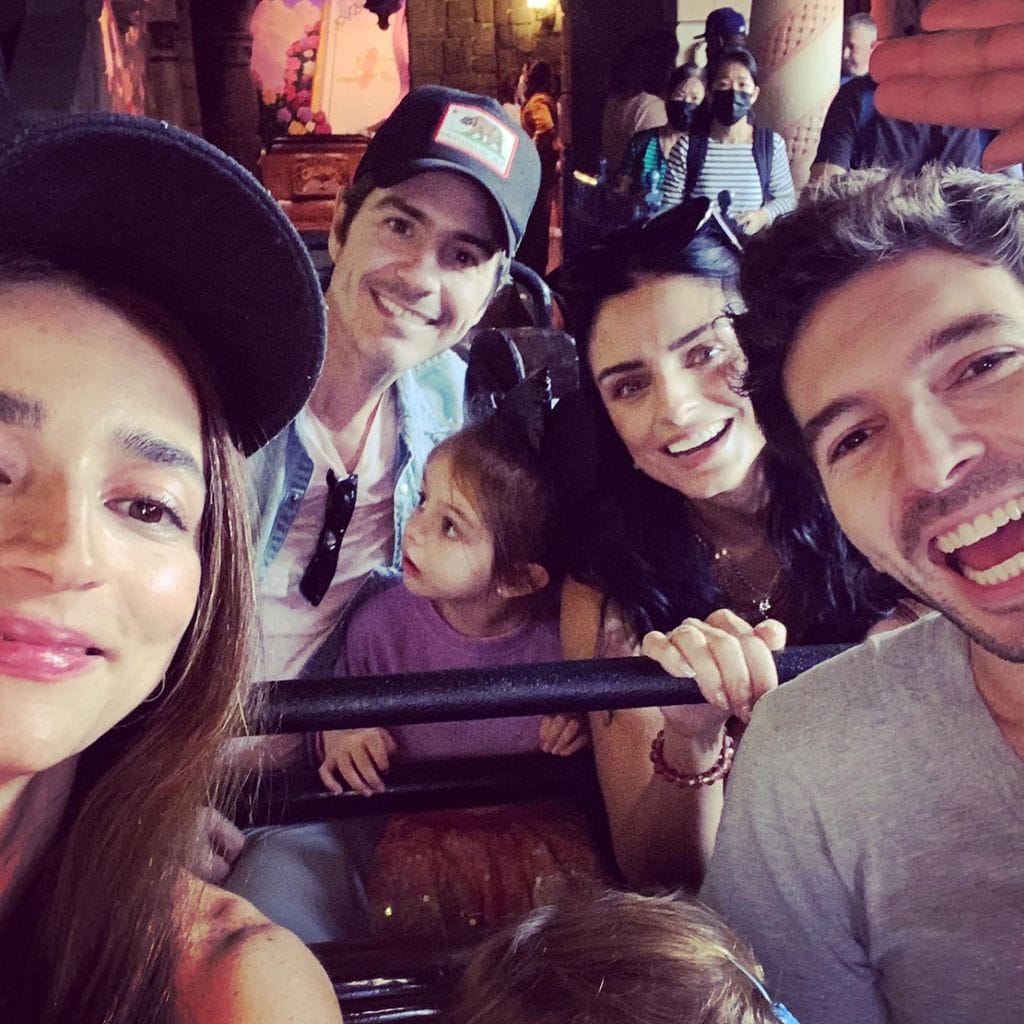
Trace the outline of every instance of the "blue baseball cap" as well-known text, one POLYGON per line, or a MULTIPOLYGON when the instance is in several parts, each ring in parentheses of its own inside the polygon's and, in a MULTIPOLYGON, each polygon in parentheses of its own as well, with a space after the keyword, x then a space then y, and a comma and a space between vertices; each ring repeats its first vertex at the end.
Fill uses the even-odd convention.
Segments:
POLYGON ((746 34, 747 28, 744 16, 734 9, 726 7, 712 10, 705 21, 705 32, 695 37, 696 39, 717 38, 726 38, 741 34, 746 34))
POLYGON ((354 182, 369 175, 375 187, 390 187, 420 173, 432 170, 449 170, 465 175, 480 184, 496 202, 507 232, 506 252, 513 256, 520 243, 539 190, 541 171, 539 154, 530 136, 507 116, 500 104, 493 98, 436 85, 416 87, 406 95, 371 140, 354 176, 354 182))
POLYGON ((56 118, 31 127, 0 151, 0 252, 41 257, 98 282, 123 285, 155 302, 183 326, 206 357, 236 445, 249 455, 280 431, 306 403, 322 364, 326 338, 324 303, 315 271, 305 246, 275 200, 248 171, 211 144, 186 131, 152 119, 105 113, 56 118))

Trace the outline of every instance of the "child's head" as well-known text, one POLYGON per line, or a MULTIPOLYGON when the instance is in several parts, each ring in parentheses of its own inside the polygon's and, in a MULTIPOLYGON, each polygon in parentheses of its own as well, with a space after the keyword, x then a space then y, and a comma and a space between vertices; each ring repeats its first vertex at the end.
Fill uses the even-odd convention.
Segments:
POLYGON ((536 457, 510 440, 496 416, 447 438, 433 450, 425 468, 421 506, 407 525, 403 545, 405 582, 414 593, 433 598, 472 598, 475 592, 513 599, 536 595, 548 585, 548 501, 536 457))
POLYGON ((780 1024, 766 994, 751 979, 761 979, 761 970, 748 945, 707 908, 689 900, 611 891, 590 897, 584 895, 533 911, 518 925, 485 941, 475 952, 457 988, 449 1024, 780 1024))

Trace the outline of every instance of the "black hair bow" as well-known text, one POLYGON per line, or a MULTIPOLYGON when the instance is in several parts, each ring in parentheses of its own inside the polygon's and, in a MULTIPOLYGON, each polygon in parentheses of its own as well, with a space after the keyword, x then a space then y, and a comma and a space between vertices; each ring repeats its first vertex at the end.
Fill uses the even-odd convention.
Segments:
POLYGON ((552 403, 551 375, 546 368, 540 368, 532 373, 508 392, 499 402, 494 418, 494 425, 501 438, 512 446, 521 446, 524 440, 533 454, 540 455, 543 446, 546 426, 552 403))

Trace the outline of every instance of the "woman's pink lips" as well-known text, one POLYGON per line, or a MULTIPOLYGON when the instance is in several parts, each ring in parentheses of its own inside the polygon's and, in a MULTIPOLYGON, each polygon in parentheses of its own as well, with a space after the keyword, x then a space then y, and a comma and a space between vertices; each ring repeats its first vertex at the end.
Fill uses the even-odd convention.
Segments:
POLYGON ((102 657, 103 653, 92 638, 84 634, 42 622, 9 615, 0 617, 0 675, 14 676, 36 681, 52 681, 81 673, 93 665, 96 657, 102 657))
POLYGON ((419 570, 415 563, 410 559, 408 555, 403 554, 402 565, 403 573, 415 575, 419 573, 419 570))

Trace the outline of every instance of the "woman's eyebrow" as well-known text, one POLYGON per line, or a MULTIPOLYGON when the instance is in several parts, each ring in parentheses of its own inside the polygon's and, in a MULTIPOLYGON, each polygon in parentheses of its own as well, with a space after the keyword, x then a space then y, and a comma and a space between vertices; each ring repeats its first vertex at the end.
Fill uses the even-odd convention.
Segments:
MULTIPOLYGON (((700 325, 668 344, 667 352, 675 352, 698 339, 709 330, 713 328, 713 320, 700 325)), ((643 360, 633 360, 617 363, 598 372, 595 377, 595 381, 599 384, 607 378, 620 373, 631 372, 641 369, 644 365, 643 360)))
POLYGON ((147 462, 185 469, 205 482, 205 478, 198 464, 191 454, 150 433, 142 431, 124 430, 117 433, 117 441, 124 451, 147 462))
POLYGON ((596 383, 599 384, 609 377, 621 373, 634 371, 642 368, 644 364, 641 360, 634 360, 617 363, 602 370, 596 375, 596 383))
POLYGON ((709 330, 713 330, 714 319, 698 326, 670 343, 668 347, 668 351, 675 352, 690 343, 696 340, 709 330))
POLYGON ((47 416, 47 410, 42 402, 10 392, 0 391, 0 423, 11 426, 26 427, 39 430, 47 416))

